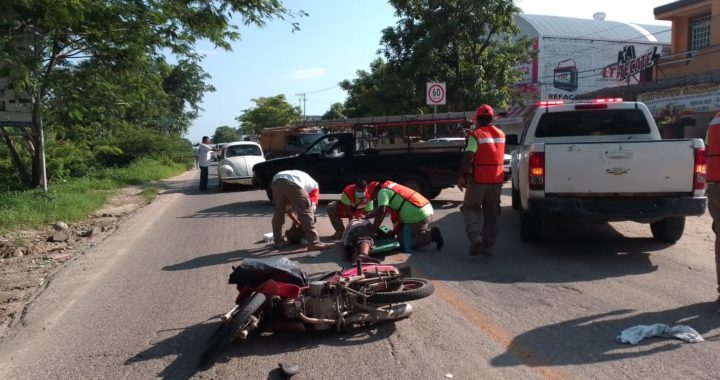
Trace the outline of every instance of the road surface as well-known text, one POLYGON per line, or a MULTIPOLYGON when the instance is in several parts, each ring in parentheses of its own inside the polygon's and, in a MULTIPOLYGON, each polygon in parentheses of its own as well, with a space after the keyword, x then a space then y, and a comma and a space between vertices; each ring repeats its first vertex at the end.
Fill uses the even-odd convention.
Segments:
MULTIPOLYGON (((261 241, 264 233, 270 232, 271 207, 263 191, 197 192, 197 170, 168 182, 168 190, 150 205, 138 211, 111 236, 56 274, 47 288, 27 309, 22 322, 0 345, 0 379, 153 378, 279 379, 278 362, 299 363, 303 371, 293 379, 365 378, 380 379, 478 379, 643 378, 720 379, 719 342, 720 315, 712 302, 717 297, 709 215, 689 219, 684 237, 674 246, 653 241, 648 226, 634 223, 587 224, 559 221, 547 227, 544 242, 530 244, 519 241, 518 216, 510 207, 509 187, 503 190, 501 234, 492 257, 469 257, 459 207, 463 194, 455 189, 446 190, 434 201, 435 223, 443 232, 446 244, 442 252, 430 247, 416 253, 387 256, 387 262, 409 262, 417 273, 434 281, 435 295, 413 303, 415 313, 408 319, 351 334, 334 332, 257 334, 235 345, 209 369, 198 369, 195 364, 204 343, 217 326, 217 316, 231 308, 236 291, 226 283, 232 264, 246 257, 267 257, 284 253, 311 273, 346 266, 340 246, 329 251, 308 253, 298 249, 278 253, 261 241), (690 325, 708 340, 697 344, 662 338, 647 339, 634 346, 615 343, 615 336, 630 326, 657 323, 690 325)), ((322 195, 318 227, 324 242, 333 231, 322 207, 338 195, 322 195)))

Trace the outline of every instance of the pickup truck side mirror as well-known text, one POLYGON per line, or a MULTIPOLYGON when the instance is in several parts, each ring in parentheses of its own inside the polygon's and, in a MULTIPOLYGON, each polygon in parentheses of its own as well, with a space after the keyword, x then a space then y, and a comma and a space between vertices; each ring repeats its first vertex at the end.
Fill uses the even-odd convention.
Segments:
POLYGON ((517 134, 508 134, 507 136, 506 134, 506 139, 505 144, 508 145, 519 145, 518 136, 517 134))

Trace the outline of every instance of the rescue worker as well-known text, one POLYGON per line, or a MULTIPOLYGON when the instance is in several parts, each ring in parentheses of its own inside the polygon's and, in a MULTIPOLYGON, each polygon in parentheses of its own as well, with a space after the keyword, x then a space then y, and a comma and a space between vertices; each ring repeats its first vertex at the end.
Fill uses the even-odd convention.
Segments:
POLYGON ((397 212, 400 225, 409 225, 410 231, 411 249, 418 249, 434 242, 438 250, 442 249, 444 242, 439 228, 435 227, 430 228, 433 214, 433 208, 429 201, 417 191, 391 181, 386 181, 381 184, 377 185, 373 194, 373 200, 377 202, 377 208, 374 212, 375 219, 371 229, 374 233, 380 233, 379 228, 388 212, 397 212))
POLYGON ((283 238, 282 231, 286 212, 293 221, 297 220, 301 226, 308 244, 308 251, 328 249, 330 245, 321 242, 315 227, 315 212, 319 199, 319 187, 317 182, 306 173, 298 170, 286 170, 278 173, 274 176, 271 184, 274 212, 272 220, 273 237, 276 248, 282 248, 289 243, 283 238), (293 215, 293 209, 298 216, 293 215))
POLYGON ((346 218, 350 219, 357 218, 363 218, 374 209, 373 204, 372 197, 374 190, 378 183, 374 181, 369 184, 364 179, 359 179, 353 184, 347 185, 343 190, 339 201, 330 202, 327 207, 327 214, 335 230, 335 232, 332 238, 338 239, 342 237, 345 229, 342 218, 346 218))
POLYGON ((712 229, 715 235, 714 251, 715 255, 717 283, 718 287, 717 290, 719 295, 716 301, 716 306, 720 312, 720 241, 718 238, 718 230, 720 222, 720 112, 714 116, 709 125, 706 140, 706 156, 707 160, 706 173, 708 209, 713 221, 712 225, 712 229))
POLYGON ((477 108, 475 115, 475 128, 468 137, 458 176, 457 185, 460 190, 467 188, 461 208, 466 227, 466 234, 470 242, 469 254, 472 256, 480 254, 489 254, 491 248, 495 243, 499 230, 498 221, 500 213, 500 198, 502 185, 504 178, 503 164, 505 145, 505 134, 492 124, 495 115, 491 106, 484 104, 477 108))

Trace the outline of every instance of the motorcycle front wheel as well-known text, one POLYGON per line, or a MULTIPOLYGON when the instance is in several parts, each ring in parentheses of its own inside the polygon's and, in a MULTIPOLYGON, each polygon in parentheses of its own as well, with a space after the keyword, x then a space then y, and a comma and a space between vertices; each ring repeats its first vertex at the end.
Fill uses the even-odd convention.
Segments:
POLYGON ((368 302, 375 303, 386 304, 406 302, 421 299, 430 296, 434 292, 434 288, 432 284, 429 280, 418 278, 408 277, 390 281, 386 289, 382 290, 377 290, 368 298, 368 302))
POLYGON ((222 324, 209 340, 205 349, 200 357, 199 364, 204 367, 211 364, 216 355, 223 351, 233 342, 237 335, 249 325, 251 318, 262 306, 265 303, 266 297, 263 293, 255 293, 242 308, 233 315, 231 319, 222 324))

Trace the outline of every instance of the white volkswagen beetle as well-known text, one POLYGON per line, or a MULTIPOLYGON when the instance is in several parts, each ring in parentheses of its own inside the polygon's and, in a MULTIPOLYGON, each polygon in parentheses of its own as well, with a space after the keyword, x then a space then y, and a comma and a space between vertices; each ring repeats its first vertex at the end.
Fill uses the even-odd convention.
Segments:
POLYGON ((252 181, 253 173, 252 169, 255 164, 265 161, 264 155, 261 146, 254 142, 239 141, 229 143, 224 147, 222 158, 218 164, 218 172, 219 186, 221 190, 225 190, 229 184, 252 185, 252 181))

